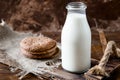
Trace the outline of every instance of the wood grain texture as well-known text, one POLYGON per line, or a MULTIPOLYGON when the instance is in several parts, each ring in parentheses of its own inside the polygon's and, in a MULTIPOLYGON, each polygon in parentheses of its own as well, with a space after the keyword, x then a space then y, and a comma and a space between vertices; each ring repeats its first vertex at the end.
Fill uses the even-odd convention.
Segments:
MULTIPOLYGON (((29 74, 22 79, 23 80, 51 80, 49 79, 54 80, 61 80, 70 79, 85 80, 84 76, 82 75, 84 74, 76 74, 70 73, 62 69, 60 65, 60 67, 58 69, 53 72, 47 71, 46 70, 44 75, 39 74, 41 77, 41 79, 38 79, 38 77, 32 74, 29 74)), ((99 33, 94 31, 92 33, 92 58, 93 58, 96 60, 92 60, 92 66, 96 65, 97 63, 98 65, 98 60, 101 59, 102 55, 103 55, 102 53, 102 49, 99 38, 99 33)), ((0 63, 0 80, 18 80, 18 76, 15 75, 21 71, 22 70, 13 72, 10 71, 10 67, 4 64, 0 63)), ((105 32, 106 37, 108 41, 111 40, 117 41, 116 42, 118 46, 119 48, 120 46, 120 38, 119 36, 120 32, 113 32, 115 33, 109 32, 105 32)), ((107 67, 107 72, 109 72, 110 73, 112 69, 119 64, 120 64, 120 60, 119 59, 115 60, 117 59, 112 59, 112 60, 108 62, 107 66, 108 68, 107 67)), ((59 43, 60 41, 60 34, 62 33, 58 32, 42 32, 44 35, 52 38, 58 41, 59 43)))

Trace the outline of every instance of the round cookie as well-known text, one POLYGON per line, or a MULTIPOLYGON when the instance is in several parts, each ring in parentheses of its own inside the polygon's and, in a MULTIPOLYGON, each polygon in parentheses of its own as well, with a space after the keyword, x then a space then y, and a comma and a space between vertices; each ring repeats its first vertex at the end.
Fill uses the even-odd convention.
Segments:
POLYGON ((45 51, 50 49, 55 46, 56 46, 56 41, 50 38, 46 37, 42 37, 44 36, 40 37, 29 37, 25 38, 20 42, 20 46, 24 49, 28 51, 34 51, 32 52, 37 51, 45 51))
POLYGON ((34 52, 27 51, 21 48, 21 53, 23 53, 23 54, 36 55, 36 56, 45 56, 48 55, 48 56, 52 54, 54 54, 56 49, 48 53, 48 52, 46 52, 44 51, 44 53, 43 54, 41 52, 35 52, 35 53, 34 52), (37 54, 36 54, 37 53, 37 54))
POLYGON ((34 51, 34 52, 32 51, 28 51, 22 48, 21 47, 21 51, 25 51, 30 53, 28 54, 47 54, 52 52, 55 51, 56 47, 57 48, 56 44, 55 46, 48 50, 44 51, 34 51))
POLYGON ((22 50, 22 54, 27 57, 29 58, 36 59, 48 59, 56 57, 60 52, 58 48, 56 48, 56 50, 51 53, 45 54, 47 55, 35 54, 30 54, 29 52, 25 51, 23 52, 22 50))

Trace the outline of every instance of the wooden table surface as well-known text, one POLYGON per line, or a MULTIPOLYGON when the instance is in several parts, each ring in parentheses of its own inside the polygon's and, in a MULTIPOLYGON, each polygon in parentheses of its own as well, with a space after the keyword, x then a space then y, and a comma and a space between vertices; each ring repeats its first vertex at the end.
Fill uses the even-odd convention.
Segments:
MULTIPOLYGON (((98 32, 92 32, 92 58, 95 58, 99 60, 102 56, 102 51, 101 44, 100 44, 98 32)), ((21 72, 19 71, 11 72, 10 67, 7 65, 0 63, 0 80, 18 80, 18 76, 16 76, 18 72, 21 72)), ((119 37, 120 33, 120 32, 107 32, 105 33, 108 41, 111 40, 117 41, 116 42, 117 44, 120 48, 120 35, 119 37)), ((60 34, 62 33, 58 32, 42 32, 44 35, 52 38, 58 41, 59 43, 60 41, 60 34)), ((32 74, 29 74, 24 78, 21 80, 41 80, 37 78, 38 77, 32 74)), ((84 75, 79 75, 79 80, 85 80, 84 77, 80 77, 84 75)), ((52 78, 51 79, 52 80, 61 80, 59 77, 55 79, 54 77, 52 78)), ((50 78, 49 75, 48 78, 43 79, 45 80, 50 80, 50 78)), ((43 74, 42 76, 44 76, 43 74)))

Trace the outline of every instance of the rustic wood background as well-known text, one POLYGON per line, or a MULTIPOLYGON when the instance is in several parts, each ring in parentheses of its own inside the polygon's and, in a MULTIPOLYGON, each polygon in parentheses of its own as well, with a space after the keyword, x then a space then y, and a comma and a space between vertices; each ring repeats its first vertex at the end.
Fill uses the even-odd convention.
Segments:
MULTIPOLYGON (((92 30, 92 38, 93 36, 92 45, 92 58, 95 58, 99 60, 102 56, 103 55, 102 50, 99 39, 98 32, 96 31, 94 19, 96 19, 97 23, 98 23, 98 27, 100 27, 104 29, 107 39, 108 40, 112 40, 116 41, 117 44, 120 48, 120 39, 119 35, 120 31, 120 0, 0 0, 0 19, 4 19, 14 30, 21 31, 25 31, 40 32, 44 34, 44 35, 52 38, 60 42, 60 38, 61 30, 65 20, 67 11, 66 11, 65 7, 67 3, 74 1, 82 1, 86 3, 88 7, 87 10, 87 16, 90 26, 92 30)), ((18 80, 18 77, 15 76, 19 71, 13 73, 8 69, 11 69, 7 65, 0 63, 0 80, 18 80)), ((35 75, 31 74, 30 74, 23 79, 24 80, 39 80, 35 75)), ((49 76, 48 79, 49 80, 49 76)))
POLYGON ((87 15, 89 22, 89 23, 91 27, 95 27, 94 19, 96 19, 99 26, 99 27, 103 27, 105 29, 109 31, 120 31, 120 17, 119 19, 120 13, 120 0, 58 0, 60 1, 56 0, 0 0, 0 19, 4 19, 10 25, 15 29, 13 30, 24 31, 29 31, 29 30, 34 32, 43 31, 61 31, 61 29, 64 23, 66 16, 67 11, 66 11, 65 7, 67 4, 67 3, 75 1, 81 1, 87 4, 88 8, 87 9, 87 15))

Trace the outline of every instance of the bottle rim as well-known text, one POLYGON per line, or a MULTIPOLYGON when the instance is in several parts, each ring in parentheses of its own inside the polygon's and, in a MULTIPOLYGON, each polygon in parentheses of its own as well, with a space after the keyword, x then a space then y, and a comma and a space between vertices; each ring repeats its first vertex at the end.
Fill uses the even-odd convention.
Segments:
POLYGON ((82 2, 71 2, 67 4, 66 9, 70 10, 73 9, 77 10, 82 9, 83 9, 83 10, 87 8, 86 4, 82 2))

